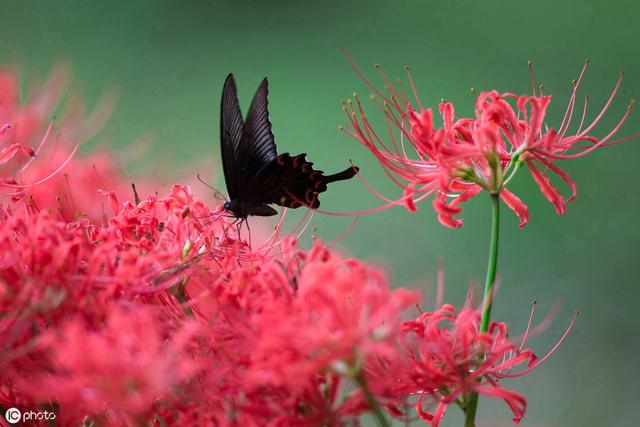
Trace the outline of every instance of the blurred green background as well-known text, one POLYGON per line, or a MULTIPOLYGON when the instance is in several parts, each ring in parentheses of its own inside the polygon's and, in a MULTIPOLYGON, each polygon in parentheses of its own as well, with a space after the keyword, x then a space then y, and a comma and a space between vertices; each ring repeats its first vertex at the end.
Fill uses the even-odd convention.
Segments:
MULTIPOLYGON (((535 2, 387 1, 134 1, 74 1, 1 1, 0 62, 43 76, 61 59, 68 59, 89 101, 94 103, 108 87, 119 88, 120 102, 105 131, 112 147, 122 147, 142 134, 151 133, 156 143, 151 152, 131 167, 163 172, 151 166, 158 159, 172 171, 183 170, 187 176, 199 173, 223 187, 219 155, 219 95, 226 73, 235 72, 244 112, 262 76, 269 76, 271 117, 280 151, 304 152, 325 171, 341 171, 352 157, 366 178, 387 195, 398 195, 369 154, 336 128, 346 121, 339 104, 353 92, 370 93, 350 67, 340 49, 343 45, 372 79, 376 77, 372 64, 378 61, 391 77, 403 77, 403 65, 411 65, 423 103, 433 105, 443 97, 454 102, 460 115, 472 114, 470 86, 529 94, 527 59, 534 60, 536 77, 555 98, 547 124, 558 126, 574 79, 586 57, 592 60, 583 86, 591 98, 591 114, 606 101, 621 68, 625 70, 625 81, 613 108, 598 128, 600 136, 618 120, 629 100, 640 95, 640 61, 638 54, 640 11, 637 1, 539 1, 535 2)), ((525 173, 520 174, 512 188, 528 203, 533 219, 522 232, 513 214, 504 209, 499 271, 503 282, 494 307, 494 318, 512 324, 515 335, 525 327, 531 301, 538 298, 540 314, 546 312, 556 300, 564 303, 551 328, 530 343, 539 354, 544 354, 562 333, 576 307, 582 314, 564 346, 536 373, 506 384, 526 394, 530 405, 522 426, 632 426, 637 403, 639 332, 639 260, 640 226, 636 171, 640 140, 594 152, 589 157, 561 164, 578 183, 578 198, 560 218, 525 173)), ((446 268, 446 301, 461 305, 469 282, 483 282, 488 244, 489 198, 480 196, 465 206, 465 227, 452 231, 439 225, 428 201, 413 215, 399 208, 361 218, 354 230, 340 242, 352 255, 388 266, 394 284, 421 287, 431 301, 438 258, 443 257, 446 268)), ((324 209, 343 212, 369 208, 379 204, 358 181, 335 184, 322 198, 324 209)), ((480 400, 479 425, 509 425, 510 415, 503 403, 480 400)), ((351 219, 317 215, 314 220, 320 237, 330 240, 349 226, 351 219)), ((635 111, 620 135, 640 132, 640 113, 635 111)), ((443 425, 461 425, 461 417, 453 407, 443 425)))

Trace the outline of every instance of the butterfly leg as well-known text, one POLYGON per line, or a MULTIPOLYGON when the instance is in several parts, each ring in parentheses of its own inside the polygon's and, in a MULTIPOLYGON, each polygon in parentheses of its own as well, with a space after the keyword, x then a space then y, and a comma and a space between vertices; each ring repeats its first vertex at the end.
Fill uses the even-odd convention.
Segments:
POLYGON ((236 225, 237 240, 241 242, 242 240, 241 234, 242 226, 245 220, 243 219, 239 219, 233 223, 236 225))
POLYGON ((245 219, 246 226, 248 231, 249 248, 251 249, 252 248, 252 244, 251 231, 249 225, 249 223, 247 219, 245 219))
POLYGON ((248 245, 250 249, 252 245, 252 243, 251 232, 248 220, 247 218, 243 218, 239 220, 239 223, 237 229, 238 236, 238 240, 242 241, 241 234, 241 230, 243 225, 245 225, 247 229, 248 235, 248 245))
POLYGON ((229 238, 229 231, 231 228, 235 228, 236 232, 236 236, 233 236, 235 240, 240 240, 240 231, 239 229, 241 224, 238 223, 242 220, 239 218, 235 218, 233 222, 229 223, 228 222, 224 228, 224 232, 226 237, 229 238))

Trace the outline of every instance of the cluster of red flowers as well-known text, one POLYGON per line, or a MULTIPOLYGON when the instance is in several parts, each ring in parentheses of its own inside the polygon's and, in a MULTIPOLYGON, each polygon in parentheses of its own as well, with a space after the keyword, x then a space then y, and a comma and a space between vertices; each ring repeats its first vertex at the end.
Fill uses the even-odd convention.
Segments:
MULTIPOLYGON (((493 323, 488 333, 479 333, 479 311, 468 306, 457 312, 447 304, 430 313, 418 312, 419 297, 414 291, 391 289, 383 272, 357 260, 341 256, 317 240, 309 251, 300 249, 293 233, 280 237, 281 225, 261 246, 250 247, 220 207, 210 208, 186 186, 177 185, 166 195, 120 202, 127 182, 109 157, 88 159, 73 156, 80 135, 48 119, 63 93, 56 78, 43 87, 39 96, 20 104, 15 76, 7 70, 0 73, 0 156, 3 175, 0 184, 6 194, 0 213, 0 404, 5 408, 17 405, 55 407, 59 425, 99 424, 118 425, 148 424, 167 425, 309 426, 354 424, 362 413, 373 412, 381 421, 388 416, 403 418, 420 417, 436 426, 448 404, 460 404, 473 391, 506 401, 518 421, 527 407, 524 397, 501 386, 498 381, 516 367, 525 373, 537 366, 532 352, 508 340, 504 323, 493 323), (108 175, 94 181, 85 177, 105 167, 108 175)), ((96 122, 77 115, 69 119, 76 129, 94 129, 96 122)))
POLYGON ((415 211, 418 202, 434 194, 433 206, 441 223, 448 227, 457 228, 463 226, 463 220, 455 217, 463 211, 460 205, 485 190, 498 196, 520 218, 520 227, 524 227, 530 218, 526 203, 506 188, 522 165, 526 165, 543 194, 554 206, 558 214, 566 212, 566 204, 576 197, 576 185, 566 172, 556 164, 557 160, 578 158, 600 147, 620 143, 634 138, 639 135, 613 140, 614 136, 625 122, 633 106, 633 100, 619 121, 610 132, 598 139, 591 133, 610 107, 622 80, 622 72, 610 96, 593 121, 586 123, 588 96, 585 99, 577 126, 573 126, 579 87, 587 66, 587 60, 578 78, 573 83, 573 89, 563 120, 556 129, 545 126, 545 116, 552 97, 537 91, 531 71, 532 95, 519 95, 495 91, 481 92, 475 101, 475 118, 457 117, 452 103, 443 101, 438 105, 443 127, 436 126, 432 109, 423 107, 417 95, 409 68, 406 72, 418 106, 414 107, 404 93, 394 87, 376 64, 388 94, 378 89, 352 64, 360 76, 375 93, 372 97, 384 115, 389 135, 389 143, 376 133, 357 96, 342 105, 351 123, 351 129, 343 128, 345 132, 358 141, 374 154, 389 178, 403 190, 403 195, 397 200, 386 198, 367 184, 369 188, 386 203, 385 207, 403 205, 410 211, 415 211), (567 199, 561 195, 548 177, 553 173, 567 184, 572 193, 567 199))

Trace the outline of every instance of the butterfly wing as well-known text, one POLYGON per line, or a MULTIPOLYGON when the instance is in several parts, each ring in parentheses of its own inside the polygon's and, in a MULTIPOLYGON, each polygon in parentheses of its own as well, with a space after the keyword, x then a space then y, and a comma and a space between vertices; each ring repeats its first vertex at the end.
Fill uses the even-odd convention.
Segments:
POLYGON ((226 184, 230 199, 237 198, 243 184, 243 175, 241 172, 241 165, 239 162, 239 153, 243 135, 243 131, 244 125, 237 98, 237 91, 233 75, 229 74, 225 81, 222 94, 221 107, 221 150, 223 167, 226 184))
POLYGON ((313 169, 313 163, 306 160, 306 155, 302 154, 292 157, 287 153, 283 153, 275 158, 272 162, 267 165, 252 179, 247 188, 247 196, 257 204, 275 204, 286 207, 295 208, 306 206, 316 210, 320 205, 319 194, 327 190, 327 185, 335 181, 349 179, 355 175, 357 168, 352 167, 336 174, 326 176, 323 171, 313 169))
POLYGON ((222 106, 222 148, 223 166, 230 198, 236 208, 231 208, 235 215, 243 218, 249 215, 269 216, 276 214, 275 210, 267 205, 272 204, 294 208, 305 206, 315 209, 321 204, 318 198, 319 193, 326 191, 329 182, 353 178, 358 168, 352 167, 336 174, 325 176, 323 171, 313 169, 313 164, 307 161, 304 153, 293 157, 286 153, 278 156, 268 112, 268 83, 266 78, 262 81, 255 94, 245 122, 243 123, 237 99, 235 83, 231 74, 227 78, 223 91, 222 106))
POLYGON ((250 202, 254 201, 248 197, 251 192, 248 187, 255 177, 263 168, 274 160, 277 156, 275 140, 271 127, 268 110, 268 83, 266 77, 259 86, 255 94, 248 113, 243 129, 242 137, 238 150, 238 163, 244 180, 243 185, 239 188, 240 192, 239 197, 250 202))

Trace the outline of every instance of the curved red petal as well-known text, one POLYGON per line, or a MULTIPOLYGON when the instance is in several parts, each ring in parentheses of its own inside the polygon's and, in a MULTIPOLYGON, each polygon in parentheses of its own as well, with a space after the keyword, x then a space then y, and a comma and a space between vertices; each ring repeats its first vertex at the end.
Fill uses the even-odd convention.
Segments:
POLYGON ((501 191, 500 196, 504 203, 517 215, 520 220, 519 227, 524 228, 530 218, 529 210, 526 204, 518 197, 516 195, 505 188, 501 191))

